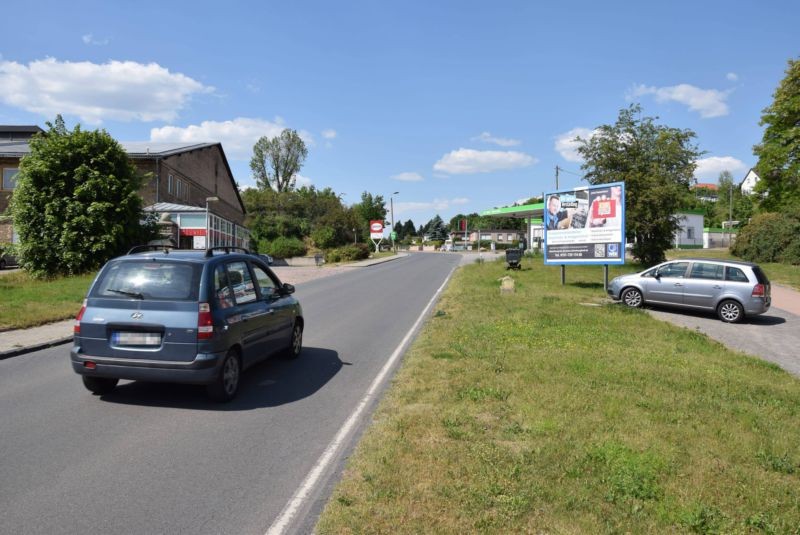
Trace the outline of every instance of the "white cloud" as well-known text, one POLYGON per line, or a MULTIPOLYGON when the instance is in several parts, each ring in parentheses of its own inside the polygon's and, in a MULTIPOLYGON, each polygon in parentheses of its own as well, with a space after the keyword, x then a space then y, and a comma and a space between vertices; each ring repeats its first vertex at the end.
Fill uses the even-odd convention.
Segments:
POLYGON ((726 74, 726 79, 733 82, 738 81, 739 77, 736 73, 732 72, 730 72, 726 74))
POLYGON ((337 137, 337 133, 335 130, 331 129, 327 129, 322 131, 322 138, 330 140, 330 139, 334 139, 337 137))
POLYGON ((86 34, 82 36, 82 40, 84 44, 96 46, 104 46, 109 43, 109 39, 102 39, 104 40, 95 39, 91 33, 90 34, 86 34))
POLYGON ((419 173, 413 172, 402 172, 391 177, 392 179, 400 181, 412 182, 423 181, 424 179, 419 173))
POLYGON ((34 61, 26 65, 10 61, 0 61, 0 100, 6 104, 51 118, 57 114, 73 115, 88 123, 97 124, 105 120, 134 121, 170 121, 176 118, 179 111, 185 107, 193 94, 211 92, 215 90, 179 73, 173 73, 155 63, 146 64, 115 61, 103 64, 87 62, 60 62, 52 58, 34 61))
MULTIPOLYGON (((277 137, 286 127, 282 119, 277 117, 274 121, 242 117, 226 121, 204 121, 199 125, 190 125, 185 127, 169 126, 151 129, 150 140, 156 142, 221 142, 228 157, 235 160, 249 160, 252 155, 253 147, 260 137, 277 137)), ((313 138, 306 131, 299 131, 298 135, 309 145, 313 145, 313 138)))
POLYGON ((430 202, 394 202, 395 215, 414 212, 419 212, 444 211, 453 206, 461 206, 470 203, 469 198, 459 197, 451 199, 435 199, 430 202))
POLYGON ((484 132, 477 136, 472 138, 473 141, 478 141, 495 144, 499 146, 505 147, 516 146, 521 144, 522 141, 508 138, 504 138, 493 136, 488 132, 484 132))
POLYGON ((297 175, 296 176, 295 187, 300 188, 304 186, 309 187, 313 185, 313 181, 309 178, 299 174, 297 175))
POLYGON ((713 89, 703 89, 687 84, 680 84, 675 86, 663 87, 646 86, 642 85, 634 86, 628 94, 628 98, 634 98, 645 95, 654 95, 657 102, 675 101, 688 106, 691 111, 698 112, 702 118, 712 118, 727 115, 729 111, 726 101, 731 91, 721 91, 713 89))
POLYGON ((713 180, 717 179, 719 175, 722 171, 730 171, 734 176, 745 171, 750 168, 745 163, 733 157, 729 156, 719 157, 713 156, 711 157, 703 158, 696 161, 697 167, 695 171, 695 176, 702 179, 713 180))
POLYGON ((589 139, 598 133, 598 130, 592 130, 580 127, 576 127, 569 131, 557 136, 554 148, 565 160, 572 162, 582 162, 583 160, 577 151, 579 144, 575 139, 579 137, 585 140, 589 139))
POLYGON ((450 174, 462 174, 483 173, 527 167, 538 162, 536 158, 521 152, 511 151, 482 151, 460 148, 445 155, 433 165, 434 170, 450 174))

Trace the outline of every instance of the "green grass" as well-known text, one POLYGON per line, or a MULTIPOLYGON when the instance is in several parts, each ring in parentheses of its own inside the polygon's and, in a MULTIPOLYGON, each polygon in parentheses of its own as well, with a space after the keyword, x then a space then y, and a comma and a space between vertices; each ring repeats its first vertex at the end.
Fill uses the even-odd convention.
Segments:
MULTIPOLYGON (((800 266, 794 266, 789 264, 775 263, 758 263, 767 275, 771 282, 790 287, 800 290, 800 266)), ((728 249, 683 250, 674 249, 666 252, 668 259, 684 258, 689 257, 698 257, 731 259, 742 260, 730 254, 728 249)))
MULTIPOLYGON (((325 510, 315 532, 324 533, 788 533, 800 527, 800 382, 774 365, 729 350, 701 334, 655 320, 645 312, 604 303, 601 266, 567 267, 567 286, 560 286, 559 267, 545 267, 540 259, 524 260, 524 271, 515 274, 516 293, 500 295, 498 279, 507 274, 502 261, 460 268, 403 364, 325 510)), ((631 269, 611 267, 611 276, 631 269)))
POLYGON ((22 271, 0 275, 0 331, 12 329, 25 328, 75 317, 94 275, 88 275, 47 280, 35 280, 22 271))

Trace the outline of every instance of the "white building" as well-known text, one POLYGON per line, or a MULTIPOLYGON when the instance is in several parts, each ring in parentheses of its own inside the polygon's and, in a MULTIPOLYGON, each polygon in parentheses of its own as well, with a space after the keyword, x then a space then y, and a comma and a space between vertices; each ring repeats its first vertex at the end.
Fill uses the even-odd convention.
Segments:
POLYGON ((687 210, 675 214, 678 216, 680 228, 676 232, 674 238, 674 247, 680 249, 700 249, 704 247, 704 212, 700 210, 687 210))
POLYGON ((756 184, 760 181, 760 177, 756 174, 754 170, 751 168, 743 180, 740 185, 741 192, 746 195, 752 194, 756 184))

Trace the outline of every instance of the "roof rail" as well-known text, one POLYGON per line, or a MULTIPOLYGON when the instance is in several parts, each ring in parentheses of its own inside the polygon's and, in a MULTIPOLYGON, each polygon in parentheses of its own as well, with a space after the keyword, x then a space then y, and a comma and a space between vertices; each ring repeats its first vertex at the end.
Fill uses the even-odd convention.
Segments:
POLYGON ((246 248, 234 246, 214 246, 206 249, 205 256, 209 257, 213 256, 213 251, 220 250, 224 250, 226 254, 231 252, 233 250, 237 250, 241 251, 245 254, 250 254, 250 251, 246 248))
POLYGON ((158 250, 163 250, 164 254, 168 254, 170 249, 176 249, 176 247, 172 245, 160 245, 149 244, 145 245, 138 245, 133 247, 129 250, 127 254, 129 255, 145 251, 158 250))

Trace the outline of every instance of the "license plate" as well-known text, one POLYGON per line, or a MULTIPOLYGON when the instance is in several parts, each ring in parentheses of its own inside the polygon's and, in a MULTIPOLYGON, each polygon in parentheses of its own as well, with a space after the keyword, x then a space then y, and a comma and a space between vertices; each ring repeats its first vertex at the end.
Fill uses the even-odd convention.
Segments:
POLYGON ((127 332, 114 332, 112 336, 112 341, 114 345, 131 346, 157 346, 161 345, 161 334, 157 333, 127 332))

